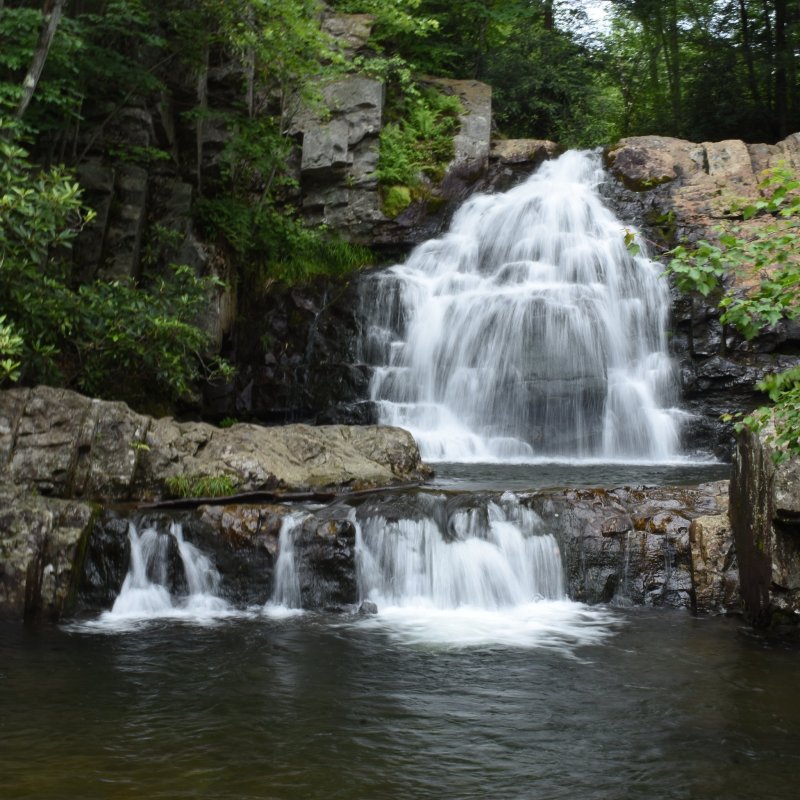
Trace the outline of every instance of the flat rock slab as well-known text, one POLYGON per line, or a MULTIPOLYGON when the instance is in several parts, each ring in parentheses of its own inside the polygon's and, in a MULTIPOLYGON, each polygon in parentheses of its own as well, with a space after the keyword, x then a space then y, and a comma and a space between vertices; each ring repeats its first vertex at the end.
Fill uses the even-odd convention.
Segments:
POLYGON ((179 478, 190 484, 200 478, 227 478, 237 491, 275 490, 362 489, 423 480, 432 473, 422 462, 412 436, 402 429, 385 426, 323 426, 293 425, 271 428, 243 423, 224 429, 203 423, 180 423, 171 418, 157 419, 135 413, 126 404, 94 400, 67 390, 41 387, 0 392, 0 480, 49 496, 124 501, 148 500, 165 496, 169 482, 179 478))

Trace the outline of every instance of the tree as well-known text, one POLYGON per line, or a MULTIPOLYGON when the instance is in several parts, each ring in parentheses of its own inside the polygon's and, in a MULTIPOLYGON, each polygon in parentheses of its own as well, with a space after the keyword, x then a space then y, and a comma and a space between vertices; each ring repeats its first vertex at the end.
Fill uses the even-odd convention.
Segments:
POLYGON ((22 94, 16 110, 16 116, 19 120, 24 114, 33 96, 49 53, 62 13, 65 0, 45 0, 43 8, 43 23, 40 35, 34 53, 33 59, 22 85, 22 94))
POLYGON ((196 379, 217 367, 205 363, 204 355, 209 349, 208 337, 196 324, 198 312, 206 302, 212 279, 199 278, 186 267, 175 267, 172 280, 157 279, 147 286, 132 283, 99 281, 73 288, 70 279, 69 248, 82 227, 94 217, 83 204, 79 185, 65 168, 37 169, 14 137, 15 125, 0 118, 0 129, 8 134, 0 140, 0 306, 3 310, 0 327, 0 380, 21 378, 28 382, 54 382, 70 385, 88 393, 142 404, 174 399, 187 392, 196 379))

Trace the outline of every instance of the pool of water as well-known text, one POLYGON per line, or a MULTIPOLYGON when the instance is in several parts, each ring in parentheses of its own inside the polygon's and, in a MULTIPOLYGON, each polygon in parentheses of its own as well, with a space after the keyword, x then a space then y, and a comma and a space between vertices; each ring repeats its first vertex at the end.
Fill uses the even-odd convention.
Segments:
POLYGON ((562 637, 524 646, 421 640, 388 619, 306 615, 277 619, 255 612, 200 625, 160 619, 133 630, 79 626, 31 629, 20 625, 0 626, 0 706, 3 710, 0 756, 0 796, 18 798, 322 798, 328 799, 467 798, 782 798, 795 797, 800 764, 800 697, 796 691, 800 653, 750 638, 734 619, 695 619, 682 612, 595 608, 594 638, 562 637))
POLYGON ((729 478, 730 464, 710 461, 677 461, 673 463, 643 463, 592 461, 577 461, 510 463, 433 463, 435 475, 431 483, 434 487, 451 490, 474 491, 501 489, 515 491, 546 488, 569 487, 589 487, 691 485, 729 478))

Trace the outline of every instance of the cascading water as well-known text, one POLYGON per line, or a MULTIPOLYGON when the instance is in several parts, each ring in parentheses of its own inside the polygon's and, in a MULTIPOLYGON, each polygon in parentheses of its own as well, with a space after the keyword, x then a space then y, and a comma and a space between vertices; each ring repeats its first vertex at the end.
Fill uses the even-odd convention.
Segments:
POLYGON ((645 257, 628 253, 623 225, 604 205, 595 188, 602 178, 598 155, 573 151, 543 165, 527 182, 504 194, 474 196, 457 213, 447 235, 419 246, 406 262, 375 275, 376 284, 366 293, 364 359, 374 367, 369 396, 379 405, 381 423, 403 426, 414 434, 425 460, 472 461, 586 458, 609 460, 666 461, 676 458, 679 436, 675 376, 664 339, 669 297, 658 266, 645 257))
POLYGON ((534 511, 523 506, 515 495, 507 491, 500 499, 449 514, 443 531, 442 515, 423 510, 417 517, 388 521, 382 516, 365 515, 357 526, 357 561, 360 598, 374 602, 380 614, 373 624, 386 625, 412 641, 460 646, 498 644, 562 648, 566 642, 583 644, 601 640, 610 633, 609 618, 604 610, 588 608, 567 599, 564 587, 564 572, 558 544, 534 511))
POLYGON ((282 521, 278 539, 278 557, 275 563, 275 582, 271 598, 264 607, 264 611, 271 616, 276 617, 291 615, 301 611, 301 590, 294 549, 294 530, 303 518, 302 514, 288 514, 282 521))
POLYGON ((501 505, 491 501, 486 507, 456 512, 448 521, 449 542, 444 536, 436 520, 428 515, 418 520, 406 519, 390 522, 380 516, 368 518, 361 526, 359 572, 360 594, 382 606, 425 605, 445 609, 468 605, 493 611, 540 599, 562 599, 564 595, 562 566, 558 545, 552 535, 539 531, 539 519, 533 511, 520 507, 509 492, 501 505))
POLYGON ((216 595, 219 582, 219 574, 206 556, 197 547, 184 540, 181 524, 170 523, 169 533, 163 533, 151 526, 139 532, 133 523, 129 523, 130 566, 119 594, 111 610, 102 615, 100 622, 105 624, 162 617, 180 617, 200 620, 229 613, 229 605, 216 595), (175 596, 169 591, 168 564, 171 541, 175 543, 182 567, 187 589, 186 595, 175 596))

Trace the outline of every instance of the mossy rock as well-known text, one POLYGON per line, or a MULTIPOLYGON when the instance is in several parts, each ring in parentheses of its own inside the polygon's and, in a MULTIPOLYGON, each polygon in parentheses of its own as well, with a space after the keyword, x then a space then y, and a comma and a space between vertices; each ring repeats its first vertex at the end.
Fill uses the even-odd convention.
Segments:
POLYGON ((392 219, 396 217, 411 204, 412 200, 411 191, 409 187, 402 185, 394 185, 389 187, 384 191, 383 198, 383 209, 386 216, 392 219))

